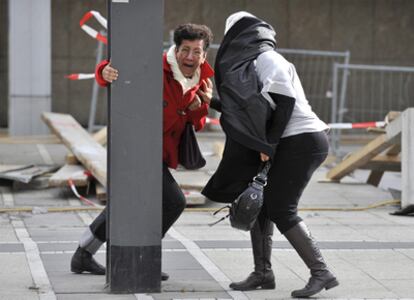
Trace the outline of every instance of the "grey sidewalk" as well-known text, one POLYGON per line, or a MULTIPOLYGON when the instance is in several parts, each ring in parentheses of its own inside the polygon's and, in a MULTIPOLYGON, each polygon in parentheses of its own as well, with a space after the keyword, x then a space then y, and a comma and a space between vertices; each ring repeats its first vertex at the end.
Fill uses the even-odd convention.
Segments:
MULTIPOLYGON (((290 299, 290 292, 306 283, 309 273, 302 261, 280 234, 275 233, 272 259, 276 278, 276 289, 266 291, 234 292, 227 288, 229 281, 242 279, 252 270, 253 264, 248 233, 232 229, 227 221, 212 227, 207 225, 225 214, 212 217, 211 212, 186 211, 163 241, 163 270, 170 274, 170 279, 162 284, 162 293, 147 295, 110 295, 105 289, 105 276, 81 275, 72 274, 69 269, 70 258, 77 246, 78 238, 97 213, 93 212, 83 213, 64 212, 44 214, 39 208, 36 213, 0 214, 0 299, 193 299, 290 299)), ((414 218, 388 215, 398 207, 388 206, 361 211, 334 211, 310 210, 314 208, 346 208, 365 207, 370 204, 392 199, 388 192, 358 182, 350 177, 340 184, 318 182, 327 171, 321 167, 314 176, 301 201, 301 215, 318 241, 328 263, 340 280, 340 286, 327 292, 320 293, 317 297, 328 299, 414 299, 414 218)), ((13 206, 58 207, 77 206, 82 204, 66 189, 31 190, 12 191, 8 186, 1 186, 0 206, 13 206)), ((51 160, 56 163, 62 163, 65 151, 61 145, 0 145, 0 163, 43 163, 51 160)), ((207 168, 199 172, 177 172, 175 175, 181 183, 193 185, 202 184, 217 164, 217 158, 210 157, 207 168)), ((205 137, 201 139, 203 151, 212 152, 212 141, 218 139, 205 137)), ((105 247, 96 256, 101 263, 105 263, 105 247)), ((204 207, 217 207, 212 203, 208 202, 204 207)))

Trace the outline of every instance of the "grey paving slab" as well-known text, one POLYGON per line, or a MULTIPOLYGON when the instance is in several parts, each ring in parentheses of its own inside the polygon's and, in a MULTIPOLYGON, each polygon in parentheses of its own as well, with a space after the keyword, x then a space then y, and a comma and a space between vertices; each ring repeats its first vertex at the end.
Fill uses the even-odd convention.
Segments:
POLYGON ((13 195, 15 206, 68 206, 68 201, 66 200, 72 199, 73 195, 67 193, 61 188, 47 188, 49 189, 35 190, 31 189, 25 190, 13 191, 13 195))
POLYGON ((19 243, 10 243, 8 244, 0 243, 0 252, 25 252, 23 244, 19 243))
MULTIPOLYGON (((70 272, 70 264, 71 254, 42 254, 41 257, 46 271, 48 275, 54 290, 56 294, 69 293, 77 294, 88 293, 105 293, 104 289, 105 283, 105 276, 92 275, 88 274, 75 274, 70 272)), ((105 255, 101 254, 98 254, 94 256, 100 263, 105 264, 105 255)))
POLYGON ((349 252, 345 251, 338 253, 342 259, 346 260, 356 268, 362 270, 374 278, 379 280, 386 279, 414 279, 414 263, 411 259, 400 253, 392 250, 365 250, 367 251, 349 252))
POLYGON ((20 299, 38 299, 37 291, 33 287, 33 282, 28 264, 27 265, 26 257, 25 253, 21 253, 5 254, 0 254, 0 299, 20 299))
POLYGON ((84 232, 85 228, 83 227, 65 227, 53 228, 50 226, 43 228, 36 227, 38 228, 34 228, 28 227, 28 231, 31 237, 35 241, 78 241, 80 236, 84 232))
MULTIPOLYGON (((318 243, 319 247, 322 249, 414 249, 414 242, 381 242, 359 241, 323 241, 318 243)), ((251 244, 250 241, 195 241, 197 245, 201 248, 251 248, 251 244)), ((289 242, 285 241, 273 241, 273 249, 293 249, 289 242)))
POLYGON ((62 251, 75 251, 78 246, 78 242, 76 241, 67 241, 69 242, 61 243, 38 243, 38 247, 40 252, 62 251))
MULTIPOLYGON (((331 299, 381 299, 414 298, 414 218, 392 216, 388 214, 396 210, 398 206, 388 206, 356 212, 332 211, 313 211, 308 209, 320 207, 345 208, 365 207, 375 202, 392 199, 388 191, 365 185, 356 178, 346 177, 341 184, 317 182, 325 177, 327 169, 321 168, 316 173, 304 193, 300 203, 300 214, 318 241, 325 259, 340 281, 340 287, 318 294, 318 298, 331 299)), ((10 219, 23 218, 31 238, 37 243, 45 268, 58 299, 137 299, 132 295, 110 295, 105 288, 105 276, 83 275, 72 274, 69 269, 70 260, 79 238, 87 226, 76 213, 33 214, 26 213, 15 215, 0 214, 0 299, 39 299, 36 291, 28 289, 32 281, 22 246, 16 238, 10 219), (3 279, 15 287, 5 293, 3 279), (3 266, 16 271, 10 273, 3 270, 3 266)), ((231 280, 242 280, 254 269, 249 233, 232 229, 228 220, 212 227, 208 225, 224 215, 212 216, 211 212, 192 212, 184 212, 174 226, 175 230, 196 244, 212 263, 231 280)), ((155 299, 231 299, 230 295, 203 269, 198 261, 188 253, 182 244, 167 234, 162 243, 163 270, 169 273, 170 280, 162 283, 162 293, 150 295, 155 299)), ((246 292, 248 299, 290 299, 291 290, 303 287, 309 278, 309 271, 281 233, 275 230, 272 262, 277 284, 276 290, 246 292)), ((12 191, 16 205, 43 206, 59 207, 69 205, 68 201, 76 198, 66 189, 12 191)), ((0 145, 0 162, 15 163, 44 163, 35 145, 0 145)), ((178 172, 183 183, 200 184, 206 181, 218 163, 218 157, 207 156, 207 166, 199 172, 178 172)), ((66 151, 62 145, 44 145, 54 162, 63 161, 66 151)), ((210 153, 214 150, 214 142, 223 142, 223 137, 202 137, 200 144, 203 152, 210 153)), ((99 262, 105 264, 105 249, 103 246, 96 256, 99 262)), ((203 208, 213 209, 223 205, 207 201, 203 208)), ((93 219, 99 212, 85 213, 93 219)))
POLYGON ((13 144, 0 144, 0 164, 40 164, 44 163, 44 162, 35 144, 21 144, 17 145, 13 144))
POLYGON ((55 229, 59 228, 68 227, 83 226, 84 224, 77 214, 73 213, 48 213, 44 214, 36 214, 31 216, 24 219, 25 224, 29 227, 34 229, 35 228, 46 228, 55 229))
POLYGON ((106 300, 104 299, 113 300, 119 300, 138 299, 133 295, 124 295, 104 294, 98 294, 81 293, 77 294, 58 294, 56 295, 58 300, 77 300, 81 299, 96 300, 106 300))
POLYGON ((414 250, 407 249, 401 250, 403 249, 398 249, 395 251, 404 255, 413 260, 414 260, 414 250))
POLYGON ((414 298, 414 293, 413 289, 414 285, 414 280, 410 279, 406 280, 404 279, 388 279, 386 280, 380 280, 381 284, 390 290, 400 298, 414 298))
POLYGON ((164 291, 160 294, 151 294, 152 297, 156 300, 161 300, 182 299, 194 300, 203 299, 207 300, 222 299, 233 299, 226 293, 218 291, 202 292, 191 292, 187 291, 179 292, 168 292, 164 291))
POLYGON ((15 232, 13 228, 10 224, 3 224, 5 225, 0 225, 0 241, 3 242, 18 242, 18 240, 15 234, 15 232))
POLYGON ((63 165, 65 162, 65 155, 68 153, 70 153, 70 151, 68 151, 67 147, 62 144, 46 144, 44 145, 43 145, 50 156, 54 163, 63 165))

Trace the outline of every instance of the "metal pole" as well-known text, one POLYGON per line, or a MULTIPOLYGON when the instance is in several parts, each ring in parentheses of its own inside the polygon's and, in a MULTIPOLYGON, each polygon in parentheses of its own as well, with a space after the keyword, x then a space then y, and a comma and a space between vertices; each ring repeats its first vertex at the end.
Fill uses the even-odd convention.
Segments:
POLYGON ((160 292, 161 268, 162 147, 162 60, 163 0, 109 0, 109 49, 112 65, 119 70, 118 80, 111 84, 109 91, 109 149, 108 153, 109 197, 108 229, 109 234, 107 279, 110 291, 114 293, 146 293, 160 292))
MULTIPOLYGON (((332 94, 331 113, 331 123, 336 123, 337 119, 337 114, 338 88, 338 64, 334 62, 333 69, 332 94)), ((335 155, 339 154, 338 153, 338 147, 339 147, 337 138, 338 132, 338 130, 333 129, 330 134, 331 140, 331 145, 332 153, 335 155)))
MULTIPOLYGON (((96 109, 99 92, 99 86, 96 80, 94 80, 93 83, 90 111, 88 123, 88 131, 92 133, 95 128, 95 125, 96 109)), ((102 42, 98 41, 96 59, 96 65, 98 64, 102 61, 103 57, 103 48, 104 44, 102 42)), ((105 31, 101 31, 100 34, 103 35, 105 31)))

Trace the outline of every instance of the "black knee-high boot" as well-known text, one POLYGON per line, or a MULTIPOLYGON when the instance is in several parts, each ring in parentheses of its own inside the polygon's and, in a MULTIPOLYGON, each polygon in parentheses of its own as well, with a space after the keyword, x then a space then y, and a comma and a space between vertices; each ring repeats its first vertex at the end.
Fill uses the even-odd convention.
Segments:
POLYGON ((327 290, 336 286, 340 284, 339 283, 334 275, 329 270, 324 260, 315 240, 314 240, 304 222, 300 222, 286 232, 284 234, 287 239, 305 263, 310 270, 311 276, 308 282, 304 288, 292 292, 291 296, 295 298, 306 298, 318 293, 323 289, 327 290))
POLYGON ((265 219, 262 227, 259 220, 257 220, 254 226, 250 231, 253 253, 255 269, 245 280, 238 282, 231 283, 230 288, 243 291, 252 290, 259 288, 266 289, 275 289, 275 280, 271 265, 272 239, 274 225, 269 219, 265 219))

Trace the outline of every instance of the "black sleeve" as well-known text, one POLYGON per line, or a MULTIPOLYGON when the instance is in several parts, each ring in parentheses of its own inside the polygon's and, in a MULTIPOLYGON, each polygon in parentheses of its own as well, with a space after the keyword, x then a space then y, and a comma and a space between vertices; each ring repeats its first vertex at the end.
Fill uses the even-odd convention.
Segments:
POLYGON ((222 108, 220 99, 217 97, 212 97, 210 105, 210 107, 219 112, 223 112, 222 111, 221 107, 222 108))
POLYGON ((275 103, 277 108, 272 112, 271 120, 270 118, 269 123, 267 130, 267 134, 268 142, 275 145, 276 147, 286 127, 286 126, 290 119, 294 108, 295 102, 295 98, 279 94, 269 92, 269 94, 275 103))

